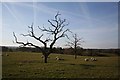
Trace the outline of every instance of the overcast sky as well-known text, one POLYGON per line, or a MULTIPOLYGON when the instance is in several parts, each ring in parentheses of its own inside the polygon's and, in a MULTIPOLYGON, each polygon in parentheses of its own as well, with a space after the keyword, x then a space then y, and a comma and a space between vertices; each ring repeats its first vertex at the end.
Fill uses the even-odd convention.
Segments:
MULTIPOLYGON (((82 37, 85 42, 83 44, 82 42, 82 47, 85 48, 117 48, 118 46, 118 7, 117 2, 57 2, 32 2, 6 2, 2 3, 2 42, 0 42, 0 45, 15 45, 13 46, 19 45, 14 43, 13 42, 14 38, 12 33, 15 32, 18 37, 18 40, 23 41, 28 41, 32 42, 37 45, 42 45, 37 42, 37 41, 31 38, 25 37, 20 36, 21 33, 27 33, 28 29, 27 25, 28 26, 30 26, 32 23, 33 21, 36 34, 36 35, 40 35, 41 34, 40 30, 37 29, 37 26, 43 26, 48 27, 50 26, 47 21, 49 19, 53 19, 58 10, 61 14, 61 16, 60 17, 64 19, 65 17, 69 23, 69 25, 65 27, 68 28, 73 31, 73 32, 78 34, 79 37, 82 37)), ((64 39, 60 39, 55 45, 56 46, 65 47, 64 44, 65 46, 67 40, 65 37, 64 39)))

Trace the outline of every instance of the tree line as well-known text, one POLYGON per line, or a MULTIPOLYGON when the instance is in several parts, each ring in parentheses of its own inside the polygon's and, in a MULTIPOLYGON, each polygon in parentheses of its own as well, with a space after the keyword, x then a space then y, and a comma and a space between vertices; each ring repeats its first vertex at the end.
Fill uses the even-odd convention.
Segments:
MULTIPOLYGON (((76 52, 78 52, 76 54, 80 56, 104 56, 105 53, 113 54, 117 54, 120 55, 119 51, 120 53, 119 49, 88 49, 78 48, 76 52), (104 54, 101 54, 102 53, 104 54)), ((0 46, 2 48, 2 52, 31 52, 42 53, 42 51, 36 48, 32 47, 14 47, 0 46)), ((67 48, 57 47, 53 47, 52 51, 53 49, 53 52, 51 53, 56 54, 63 54, 74 55, 74 51, 73 48, 67 48)))

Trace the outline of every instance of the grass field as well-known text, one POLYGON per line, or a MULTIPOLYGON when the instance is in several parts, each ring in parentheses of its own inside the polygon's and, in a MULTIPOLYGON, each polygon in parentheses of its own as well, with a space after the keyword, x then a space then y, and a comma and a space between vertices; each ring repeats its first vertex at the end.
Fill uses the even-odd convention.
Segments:
POLYGON ((113 55, 112 55, 108 57, 96 57, 97 59, 97 61, 85 61, 83 60, 87 57, 88 58, 91 56, 77 56, 79 57, 75 60, 73 55, 54 54, 50 54, 50 58, 48 59, 48 63, 43 63, 43 59, 41 57, 42 54, 38 53, 17 52, 4 52, 2 58, 2 77, 5 78, 117 78, 118 76, 118 57, 113 55), (65 60, 57 61, 55 59, 55 57, 58 56, 64 59, 65 60), (6 53, 10 56, 5 56, 6 53))

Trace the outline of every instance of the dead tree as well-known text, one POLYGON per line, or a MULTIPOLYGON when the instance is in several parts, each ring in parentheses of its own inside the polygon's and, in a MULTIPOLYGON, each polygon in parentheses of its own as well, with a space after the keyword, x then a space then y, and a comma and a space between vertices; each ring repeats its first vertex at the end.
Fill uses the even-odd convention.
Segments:
POLYGON ((73 49, 74 53, 74 58, 77 59, 77 49, 80 48, 82 47, 80 47, 82 42, 85 42, 81 40, 83 39, 81 38, 80 38, 76 35, 78 34, 73 34, 72 39, 68 39, 71 40, 67 42, 66 46, 68 46, 73 49))
POLYGON ((58 16, 62 15, 58 12, 54 17, 54 19, 48 20, 48 22, 50 25, 50 27, 46 28, 43 26, 41 29, 38 25, 38 29, 40 29, 40 31, 41 31, 50 35, 50 36, 45 39, 46 40, 41 39, 44 35, 45 34, 41 34, 39 37, 35 35, 34 30, 33 24, 30 26, 28 26, 29 29, 28 34, 20 34, 23 36, 28 36, 33 38, 41 43, 42 43, 43 47, 42 49, 40 46, 35 45, 32 43, 28 41, 26 43, 22 42, 19 42, 14 32, 13 33, 15 40, 16 43, 21 44, 23 45, 21 46, 32 46, 41 50, 41 51, 44 56, 44 62, 47 63, 47 59, 50 54, 51 52, 52 54, 52 51, 53 47, 57 40, 63 37, 67 37, 66 31, 67 33, 69 30, 70 29, 65 29, 63 28, 69 24, 66 22, 66 19, 62 19, 58 16))

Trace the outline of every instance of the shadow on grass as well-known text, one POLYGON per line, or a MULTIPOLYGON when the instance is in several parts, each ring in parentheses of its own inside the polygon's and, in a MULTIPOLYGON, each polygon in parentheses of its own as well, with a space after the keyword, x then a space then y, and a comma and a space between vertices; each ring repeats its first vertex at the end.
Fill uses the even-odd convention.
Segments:
POLYGON ((79 64, 82 68, 86 69, 90 69, 94 67, 96 67, 96 65, 92 65, 86 64, 79 64))
POLYGON ((19 62, 23 63, 41 63, 41 61, 39 60, 24 60, 19 62))
POLYGON ((79 66, 84 69, 91 69, 97 66, 98 65, 86 64, 80 64, 68 63, 60 63, 58 64, 62 64, 74 66, 77 67, 75 66, 79 66))

